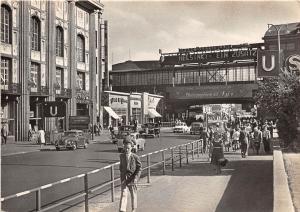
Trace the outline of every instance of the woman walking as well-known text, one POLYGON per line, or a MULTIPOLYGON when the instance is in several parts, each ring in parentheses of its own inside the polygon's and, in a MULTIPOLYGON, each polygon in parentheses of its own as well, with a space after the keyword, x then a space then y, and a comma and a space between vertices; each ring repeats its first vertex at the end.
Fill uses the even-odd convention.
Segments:
POLYGON ((221 133, 217 131, 214 134, 213 140, 212 143, 212 147, 211 164, 213 164, 215 166, 216 170, 216 174, 220 174, 221 172, 221 167, 220 160, 223 159, 224 159, 223 145, 222 142, 222 133, 221 133))
POLYGON ((263 142, 264 146, 265 153, 268 154, 269 154, 270 150, 270 147, 269 140, 271 136, 270 137, 270 132, 267 128, 267 126, 264 126, 262 133, 263 142))

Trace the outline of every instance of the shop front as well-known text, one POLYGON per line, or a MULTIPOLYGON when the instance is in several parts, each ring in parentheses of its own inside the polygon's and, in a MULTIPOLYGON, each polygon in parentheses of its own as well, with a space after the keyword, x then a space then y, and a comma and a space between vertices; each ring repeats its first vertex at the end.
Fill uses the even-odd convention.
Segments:
POLYGON ((130 96, 130 122, 133 123, 137 122, 137 124, 142 123, 142 102, 141 104, 142 98, 142 94, 140 93, 132 93, 130 96))
POLYGON ((158 113, 156 109, 159 102, 163 97, 163 96, 146 93, 143 93, 142 97, 143 113, 143 123, 151 122, 155 122, 162 117, 161 114, 158 113))
POLYGON ((103 123, 104 127, 113 126, 125 125, 129 123, 128 103, 130 94, 126 93, 110 91, 104 91, 104 93, 102 97, 102 106, 104 107, 103 116, 103 123))

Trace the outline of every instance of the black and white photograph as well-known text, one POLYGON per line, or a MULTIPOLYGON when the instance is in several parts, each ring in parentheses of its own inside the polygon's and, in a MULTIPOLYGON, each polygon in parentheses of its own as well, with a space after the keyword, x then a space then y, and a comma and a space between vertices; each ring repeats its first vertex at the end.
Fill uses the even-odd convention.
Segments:
POLYGON ((178 212, 300 212, 300 0, 269 1, 190 0, 0 0, 1 8, 0 16, 1 36, 0 55, 1 59, 0 116, 1 142, 1 178, 0 189, 1 211, 6 212, 178 212))

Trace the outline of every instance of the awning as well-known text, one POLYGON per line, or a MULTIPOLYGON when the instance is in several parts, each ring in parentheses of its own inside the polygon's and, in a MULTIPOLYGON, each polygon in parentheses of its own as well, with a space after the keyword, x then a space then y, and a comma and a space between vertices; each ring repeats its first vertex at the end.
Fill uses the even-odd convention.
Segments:
POLYGON ((154 109, 148 109, 148 111, 150 118, 163 117, 154 109))
POLYGON ((104 107, 104 108, 109 114, 109 115, 115 119, 120 119, 120 117, 115 113, 111 107, 104 107))

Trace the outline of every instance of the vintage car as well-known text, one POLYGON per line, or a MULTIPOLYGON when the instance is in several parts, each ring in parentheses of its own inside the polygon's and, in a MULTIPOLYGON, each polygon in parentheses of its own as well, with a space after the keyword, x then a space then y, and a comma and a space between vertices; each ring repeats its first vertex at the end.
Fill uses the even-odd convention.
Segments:
POLYGON ((69 149, 74 150, 81 147, 86 149, 88 146, 89 141, 88 136, 89 135, 80 130, 68 130, 70 131, 65 131, 61 138, 55 142, 55 146, 58 151, 62 149, 69 149))
POLYGON ((190 131, 190 129, 185 122, 179 122, 181 123, 177 123, 173 129, 173 132, 176 133, 189 133, 190 131))
MULTIPOLYGON (((145 139, 141 138, 141 135, 138 133, 137 132, 133 132, 128 135, 125 136, 130 136, 134 145, 132 149, 132 152, 136 153, 139 150, 143 151, 145 149, 145 145, 146 145, 145 139)), ((122 139, 118 140, 117 145, 118 152, 122 152, 124 148, 123 138, 122 140, 120 140, 122 139)))
POLYGON ((160 129, 159 124, 155 123, 150 123, 152 122, 148 123, 147 123, 143 125, 142 126, 141 130, 138 132, 144 137, 155 137, 155 136, 159 137, 160 135, 160 129))
POLYGON ((201 122, 192 122, 190 130, 190 134, 194 135, 199 134, 200 134, 200 128, 203 127, 203 123, 201 122))
POLYGON ((116 144, 119 140, 123 140, 125 136, 129 134, 134 132, 134 128, 135 129, 133 125, 123 125, 118 128, 118 132, 117 134, 113 134, 112 137, 112 143, 116 144))

